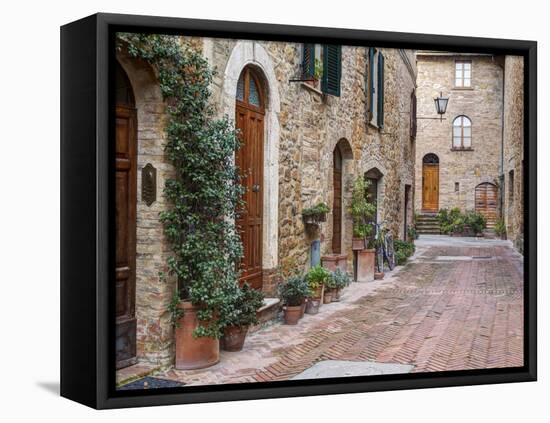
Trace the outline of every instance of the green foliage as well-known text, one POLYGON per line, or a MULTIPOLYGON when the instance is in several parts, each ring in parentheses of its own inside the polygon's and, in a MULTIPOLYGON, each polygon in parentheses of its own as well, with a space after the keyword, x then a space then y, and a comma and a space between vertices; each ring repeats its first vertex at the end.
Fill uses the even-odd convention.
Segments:
POLYGON ((504 221, 505 220, 501 218, 497 220, 497 221, 494 228, 495 234, 500 237, 506 235, 506 226, 504 221))
POLYGON ((353 222, 353 237, 366 239, 372 233, 373 229, 371 222, 376 209, 375 205, 368 200, 367 190, 370 182, 365 180, 361 175, 355 180, 352 195, 351 205, 349 210, 352 216, 353 222))
POLYGON ((486 218, 481 214, 474 211, 469 211, 465 213, 465 222, 472 230, 476 234, 481 234, 486 227, 486 218))
POLYGON ((223 318, 224 304, 235 296, 235 287, 239 276, 238 267, 242 254, 242 245, 235 223, 235 214, 242 205, 243 188, 233 158, 239 144, 237 133, 227 118, 214 119, 214 110, 210 102, 210 88, 214 73, 200 53, 180 42, 179 38, 168 35, 117 33, 117 49, 126 48, 130 56, 144 60, 156 70, 162 94, 167 105, 166 138, 165 152, 175 170, 175 177, 165 181, 164 196, 171 207, 159 215, 173 253, 168 262, 169 273, 177 277, 179 297, 201 307, 198 318, 209 323, 195 330, 195 336, 220 336, 223 318))
POLYGON ((330 210, 328 206, 325 202, 321 202, 315 205, 315 206, 303 209, 302 214, 304 216, 319 215, 328 213, 330 210))
POLYGON ((314 69, 314 75, 313 75, 316 80, 320 80, 322 78, 323 74, 323 63, 320 59, 316 58, 315 60, 314 69))
POLYGON ((331 281, 331 286, 328 287, 332 288, 341 289, 346 287, 347 286, 351 283, 351 279, 347 273, 338 268, 333 272, 332 272, 330 277, 331 281))
POLYGON ((413 242, 409 242, 396 239, 394 242, 394 247, 396 262, 398 265, 402 265, 406 262, 409 257, 413 255, 415 250, 415 246, 413 242))
POLYGON ((279 285, 279 295, 283 301, 287 306, 297 306, 301 305, 306 297, 310 296, 311 292, 308 283, 303 275, 294 275, 289 278, 286 283, 279 285))
POLYGON ((330 279, 330 272, 321 266, 321 265, 317 265, 311 268, 310 268, 305 278, 307 282, 310 289, 313 290, 317 289, 319 286, 326 285, 328 280, 330 279))
POLYGON ((464 232, 465 227, 468 226, 476 234, 482 233, 486 226, 486 220, 484 216, 474 211, 468 211, 463 214, 459 208, 454 208, 450 210, 445 209, 441 209, 437 216, 440 226, 441 232, 445 234, 458 233, 464 232))
POLYGON ((258 309, 263 305, 264 295, 262 292, 251 288, 249 284, 245 283, 242 287, 235 290, 235 295, 223 305, 223 321, 221 321, 222 326, 240 326, 242 327, 256 324, 258 323, 257 314, 258 309))
POLYGON ((418 235, 415 223, 411 225, 409 225, 407 229, 407 235, 409 239, 413 240, 418 239, 418 235))

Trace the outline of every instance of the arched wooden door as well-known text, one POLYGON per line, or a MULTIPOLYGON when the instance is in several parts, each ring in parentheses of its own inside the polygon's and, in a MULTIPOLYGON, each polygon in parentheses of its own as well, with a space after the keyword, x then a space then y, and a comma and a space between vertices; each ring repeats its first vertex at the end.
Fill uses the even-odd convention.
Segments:
POLYGON ((496 185, 487 182, 478 185, 475 189, 475 211, 483 215, 486 219, 488 228, 493 228, 497 219, 497 199, 498 194, 496 185))
POLYGON ((263 223, 263 159, 265 102, 261 81, 253 69, 247 67, 242 72, 237 85, 236 102, 236 124, 242 144, 236 155, 236 163, 241 172, 242 182, 246 189, 244 196, 245 207, 240 212, 236 222, 240 230, 244 253, 241 265, 241 283, 247 282, 254 288, 260 289, 262 285, 262 245, 263 223))
POLYGON ((438 212, 439 206, 439 158, 434 154, 431 153, 424 156, 423 160, 422 181, 422 211, 432 213, 438 212))
POLYGON ((116 257, 115 270, 116 304, 116 368, 124 367, 136 363, 136 328, 135 305, 136 279, 136 207, 137 163, 137 119, 133 91, 127 76, 121 66, 116 64, 116 130, 115 187, 115 253, 116 257))
POLYGON ((337 145, 333 153, 333 225, 332 248, 332 252, 335 254, 341 254, 342 223, 342 167, 343 165, 342 154, 338 145, 337 145))

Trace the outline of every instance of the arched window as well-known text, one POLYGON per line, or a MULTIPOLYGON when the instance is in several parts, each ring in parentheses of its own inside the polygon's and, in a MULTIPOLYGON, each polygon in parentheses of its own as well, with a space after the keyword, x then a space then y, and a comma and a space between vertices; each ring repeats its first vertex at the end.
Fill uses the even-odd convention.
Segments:
POLYGON ((453 124, 453 143, 452 145, 453 149, 467 149, 471 148, 472 133, 471 132, 472 130, 471 125, 472 127, 471 120, 466 116, 459 116, 454 119, 453 124))

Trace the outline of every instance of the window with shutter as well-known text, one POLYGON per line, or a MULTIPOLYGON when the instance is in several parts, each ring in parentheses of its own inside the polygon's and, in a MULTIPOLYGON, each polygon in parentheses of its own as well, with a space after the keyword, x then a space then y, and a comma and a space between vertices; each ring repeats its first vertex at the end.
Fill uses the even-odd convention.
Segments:
POLYGON ((373 121, 375 116, 374 106, 375 102, 374 103, 375 91, 374 79, 375 73, 374 71, 375 67, 375 48, 369 48, 368 73, 368 87, 367 92, 369 108, 368 112, 367 121, 373 121))
POLYGON ((382 53, 378 53, 378 75, 377 79, 378 85, 378 93, 377 98, 378 102, 377 119, 377 123, 380 129, 384 126, 384 57, 382 53))
POLYGON ((322 90, 324 93, 336 96, 340 96, 341 63, 341 46, 337 45, 323 45, 323 67, 322 90))
POLYGON ((416 138, 417 130, 417 99, 415 90, 413 90, 411 94, 410 113, 410 135, 412 141, 416 138))
POLYGON ((315 44, 304 44, 303 47, 302 73, 303 79, 312 79, 314 74, 315 68, 315 44))

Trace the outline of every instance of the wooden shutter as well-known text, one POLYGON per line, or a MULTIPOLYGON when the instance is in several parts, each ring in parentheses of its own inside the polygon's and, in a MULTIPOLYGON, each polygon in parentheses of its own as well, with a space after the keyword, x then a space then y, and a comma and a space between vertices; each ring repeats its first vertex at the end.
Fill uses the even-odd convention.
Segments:
POLYGON ((415 90, 411 93, 411 97, 410 126, 410 132, 411 140, 414 140, 416 138, 417 130, 417 99, 416 95, 415 90))
POLYGON ((368 65, 369 69, 368 74, 368 96, 369 106, 368 121, 371 121, 373 117, 374 105, 374 89, 375 91, 374 82, 374 65, 375 49, 371 47, 369 50, 369 60, 368 65))
POLYGON ((378 96, 377 121, 378 127, 382 128, 384 125, 384 55, 380 52, 378 56, 378 88, 377 86, 378 92, 378 96))
POLYGON ((302 73, 302 77, 307 80, 312 79, 314 75, 315 69, 315 44, 303 44, 303 50, 302 73))
POLYGON ((341 46, 337 45, 323 45, 323 75, 321 87, 324 93, 336 96, 340 96, 341 63, 341 46))

